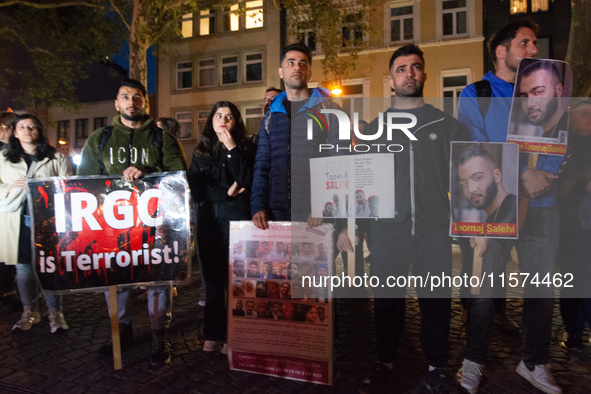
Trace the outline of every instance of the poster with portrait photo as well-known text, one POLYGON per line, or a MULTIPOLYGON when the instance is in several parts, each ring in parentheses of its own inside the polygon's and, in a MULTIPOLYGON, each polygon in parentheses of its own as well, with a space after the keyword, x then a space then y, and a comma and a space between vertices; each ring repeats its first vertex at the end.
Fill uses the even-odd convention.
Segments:
POLYGON ((551 155, 565 155, 567 147, 568 125, 569 118, 568 113, 572 90, 572 72, 569 64, 563 61, 543 59, 525 58, 520 61, 518 69, 511 108, 507 142, 518 144, 521 152, 546 154, 551 155))
POLYGON ((392 153, 386 154, 366 154, 362 155, 315 158, 310 160, 311 204, 312 216, 316 218, 330 217, 341 218, 353 217, 358 218, 394 218, 394 157, 392 153))
MULTIPOLYGON (((333 313, 331 293, 325 288, 320 292, 312 286, 301 287, 302 265, 304 273, 314 277, 332 272, 332 245, 333 227, 329 223, 310 229, 306 223, 290 222, 269 222, 269 230, 260 230, 249 221, 230 223, 230 249, 241 243, 245 247, 247 256, 258 256, 244 259, 246 274, 242 278, 231 274, 229 278, 231 291, 228 302, 228 354, 230 369, 281 377, 288 379, 331 385, 333 373, 332 357, 333 349, 333 313), (295 253, 302 254, 309 261, 297 262, 291 259, 277 260, 267 255, 273 251, 292 257, 295 253), (258 271, 261 277, 249 279, 249 274, 254 277, 258 271)), ((234 271, 234 263, 243 259, 235 259, 231 253, 229 261, 230 272, 234 271)), ((242 265, 238 264, 237 269, 242 270, 242 265)))
POLYGON ((451 142, 450 200, 452 217, 450 224, 450 237, 481 237, 518 239, 518 186, 519 152, 517 144, 501 143, 451 142))

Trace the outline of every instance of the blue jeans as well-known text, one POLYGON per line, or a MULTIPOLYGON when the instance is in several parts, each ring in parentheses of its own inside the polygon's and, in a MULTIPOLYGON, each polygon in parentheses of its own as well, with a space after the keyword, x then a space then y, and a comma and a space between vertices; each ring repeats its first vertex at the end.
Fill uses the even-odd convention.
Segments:
MULTIPOLYGON (((151 329, 156 330, 168 328, 172 319, 172 284, 168 285, 154 286, 148 286, 148 310, 151 320, 151 329)), ((131 324, 131 287, 117 287, 118 318, 120 324, 131 324)), ((109 294, 107 289, 105 295, 110 314, 109 294)))
MULTIPOLYGON (((559 238, 559 216, 557 208, 553 207, 534 208, 530 207, 517 245, 520 269, 521 273, 530 273, 530 278, 537 273, 540 282, 547 273, 553 274, 557 258, 559 238)), ((533 286, 529 280, 525 286, 522 322, 523 350, 524 362, 529 365, 547 364, 550 358, 549 349, 552 333, 553 287, 533 286)), ((484 285, 479 296, 470 300, 468 312, 467 339, 465 358, 484 365, 488 358, 487 348, 491 338, 494 309, 492 289, 484 285)), ((491 244, 491 252, 483 257, 483 272, 494 272, 498 280, 498 273, 503 272, 507 260, 503 257, 511 247, 511 241, 493 240, 491 244)))
MULTIPOLYGON (((24 308, 38 307, 40 285, 34 269, 32 263, 31 237, 30 220, 30 216, 21 216, 21 222, 18 249, 18 262, 16 266, 16 280, 22 303, 24 308)), ((45 299, 49 313, 62 312, 62 296, 41 290, 45 299)))

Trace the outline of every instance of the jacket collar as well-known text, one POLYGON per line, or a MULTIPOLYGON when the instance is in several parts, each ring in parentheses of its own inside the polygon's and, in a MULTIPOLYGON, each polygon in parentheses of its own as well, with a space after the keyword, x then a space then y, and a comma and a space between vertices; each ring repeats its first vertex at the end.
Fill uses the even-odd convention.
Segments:
MULTIPOLYGON (((310 90, 310 97, 308 100, 300 110, 299 112, 303 111, 307 109, 315 106, 323 102, 331 99, 331 95, 329 90, 322 88, 315 88, 310 90)), ((270 112, 275 113, 279 112, 287 114, 287 112, 285 109, 285 105, 290 105, 285 91, 275 97, 270 106, 270 112)))

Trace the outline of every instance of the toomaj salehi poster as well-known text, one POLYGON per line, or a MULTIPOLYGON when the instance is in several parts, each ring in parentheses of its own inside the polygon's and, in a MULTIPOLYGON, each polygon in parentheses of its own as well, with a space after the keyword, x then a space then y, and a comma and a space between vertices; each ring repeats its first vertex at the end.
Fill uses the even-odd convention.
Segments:
POLYGON ((260 230, 250 222, 230 222, 230 290, 228 314, 228 356, 231 369, 281 377, 289 379, 331 385, 333 368, 332 364, 333 320, 331 292, 323 286, 319 286, 319 279, 332 272, 332 225, 324 224, 315 228, 309 228, 305 223, 291 222, 269 222, 269 230, 260 230))
POLYGON ((190 279, 190 238, 189 191, 184 172, 151 174, 132 182, 125 181, 121 176, 99 176, 34 179, 28 181, 30 192, 29 208, 33 218, 32 236, 37 274, 44 290, 71 290, 118 285, 175 281, 179 283, 190 279))
POLYGON ((310 159, 311 198, 312 216, 316 218, 326 217, 347 218, 393 218, 395 213, 394 194, 394 157, 392 153, 382 154, 361 154, 350 156, 338 156, 310 159))
POLYGON ((450 225, 450 236, 457 237, 474 237, 483 236, 495 238, 518 238, 518 220, 517 209, 519 153, 517 144, 504 143, 451 142, 451 149, 450 199, 452 218, 450 225))

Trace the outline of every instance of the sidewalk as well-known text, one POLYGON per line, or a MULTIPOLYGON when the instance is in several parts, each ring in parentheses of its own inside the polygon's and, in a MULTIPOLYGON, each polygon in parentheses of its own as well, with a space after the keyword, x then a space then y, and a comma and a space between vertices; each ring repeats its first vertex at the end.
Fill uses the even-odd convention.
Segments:
MULTIPOLYGON (((29 331, 17 334, 10 330, 22 313, 14 309, 14 305, 0 304, 0 393, 218 393, 357 393, 361 383, 369 374, 374 357, 373 301, 366 299, 338 300, 338 315, 339 323, 335 354, 339 366, 340 376, 332 388, 241 372, 229 371, 227 361, 223 355, 204 356, 198 335, 203 317, 203 308, 197 305, 200 295, 200 282, 197 266, 193 265, 193 280, 189 286, 178 287, 179 296, 173 299, 173 320, 170 331, 173 348, 171 364, 161 367, 150 367, 151 337, 146 302, 136 299, 141 291, 134 291, 133 306, 133 324, 137 345, 134 350, 124 353, 122 370, 114 372, 112 358, 97 355, 98 349, 108 337, 110 329, 104 293, 79 293, 64 296, 64 315, 71 329, 62 334, 50 334, 47 316, 29 331)), ((540 393, 514 372, 521 358, 519 335, 512 335, 495 329, 491 349, 492 358, 486 370, 480 393, 540 393)), ((420 352, 419 330, 420 318, 417 300, 409 299, 407 303, 407 318, 406 331, 400 349, 401 359, 395 363, 395 377, 391 387, 393 393, 428 393, 421 383, 426 367, 420 352)), ((591 393, 591 357, 571 356, 559 347, 558 333, 562 331, 557 302, 554 312, 554 337, 551 348, 552 360, 551 367, 558 382, 566 393, 591 393)), ((450 340, 451 358, 447 372, 452 379, 462 361, 465 336, 459 300, 453 300, 450 340)), ((508 314, 520 324, 521 300, 508 300, 508 314)), ((456 266, 458 256, 453 254, 456 266)))

